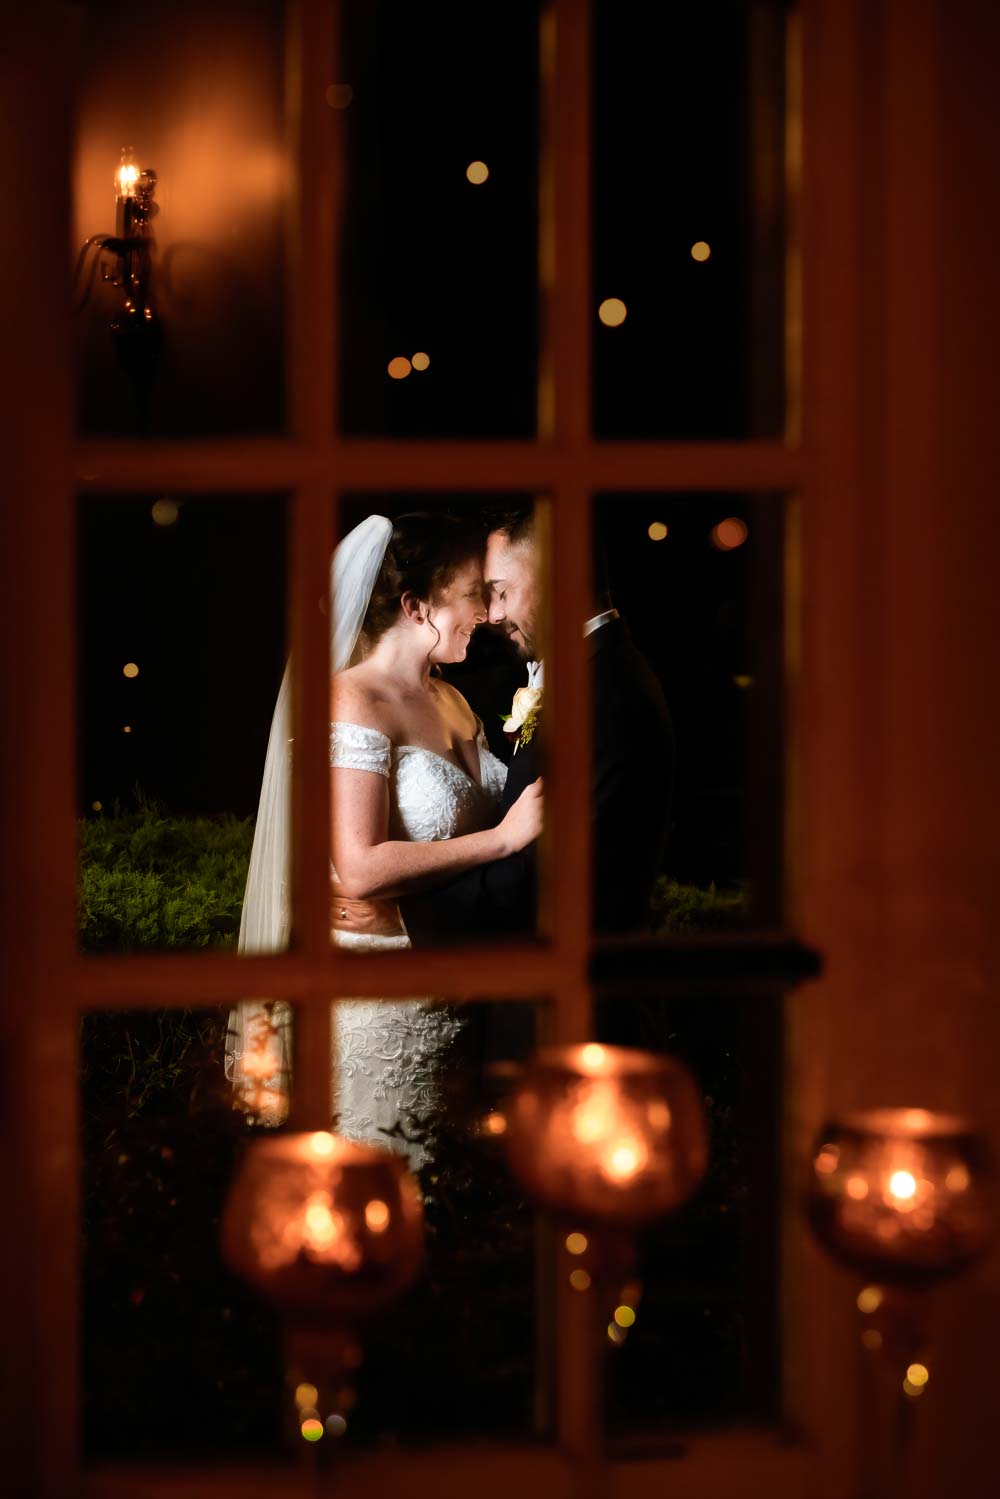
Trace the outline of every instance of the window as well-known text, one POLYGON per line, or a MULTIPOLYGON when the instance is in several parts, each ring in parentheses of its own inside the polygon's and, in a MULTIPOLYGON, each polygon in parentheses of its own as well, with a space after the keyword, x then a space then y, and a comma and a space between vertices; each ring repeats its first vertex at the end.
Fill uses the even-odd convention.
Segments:
MULTIPOLYGON (((148 435, 140 442, 88 373, 76 454, 83 516, 141 494, 144 508, 162 497, 183 505, 244 506, 247 516, 281 496, 287 525, 290 643, 296 665, 294 943, 286 954, 236 959, 228 954, 84 957, 75 963, 60 1014, 166 1011, 181 1002, 211 1017, 252 991, 295 1004, 301 1043, 293 1109, 302 1120, 321 1116, 328 1087, 332 994, 379 1000, 417 993, 468 997, 469 955, 448 951, 392 954, 375 963, 330 949, 328 900, 327 645, 314 603, 326 591, 328 558, 343 515, 365 494, 538 494, 549 504, 556 565, 551 572, 551 712, 560 729, 554 741, 548 800, 553 861, 547 942, 478 953, 475 1005, 545 998, 555 1037, 575 1041, 593 1034, 595 992, 602 1005, 624 981, 674 1006, 708 986, 720 1007, 760 1004, 761 1028, 741 1013, 740 1026, 770 1044, 778 1033, 777 993, 803 973, 809 962, 784 936, 781 882, 758 879, 760 923, 747 940, 631 943, 596 949, 580 913, 590 906, 590 829, 579 813, 589 782, 589 679, 578 623, 590 610, 593 508, 645 514, 654 495, 668 527, 680 530, 682 513, 702 509, 705 523, 749 516, 765 547, 764 575, 776 580, 785 545, 784 496, 803 492, 809 478, 800 449, 779 436, 780 393, 759 420, 745 416, 710 434, 693 418, 679 429, 617 422, 607 400, 618 379, 593 316, 600 294, 591 267, 589 148, 594 57, 587 7, 558 0, 538 15, 539 299, 510 330, 511 377, 522 382, 509 418, 449 431, 448 396, 425 426, 394 401, 417 377, 384 388, 385 408, 372 420, 338 350, 369 335, 338 293, 338 249, 343 277, 360 251, 328 213, 331 195, 310 190, 315 182, 342 184, 345 161, 333 11, 316 0, 304 0, 288 14, 287 42, 294 185, 283 221, 290 247, 289 296, 268 299, 267 381, 257 394, 267 411, 250 422, 226 381, 226 410, 209 412, 192 397, 146 411, 148 435), (272 354, 284 337, 289 352, 283 395, 272 354), (537 390, 525 370, 536 328, 539 336, 537 390)), ((764 810, 744 841, 750 869, 780 868, 782 761, 766 751, 781 745, 782 617, 773 595, 746 594, 766 651, 762 671, 732 672, 763 684, 764 721, 751 735, 747 777, 764 810)), ((555 1300, 553 1429, 562 1452, 593 1451, 596 1354, 583 1346, 580 1307, 560 1284, 555 1300)), ((272 106, 276 87, 275 13, 255 8, 254 49, 272 106)), ((263 265, 278 264, 281 218, 272 205, 253 228, 263 265)), ((238 297, 226 362, 241 368, 247 342, 238 297)), ((196 7, 209 27, 218 16, 242 32, 243 8, 196 7)), ((375 8, 347 6, 345 23, 363 33, 375 8)), ((632 1397, 611 1381, 612 1428, 632 1397)), ((399 331, 399 356, 411 360, 423 338, 399 331)), ((598 7, 597 36, 614 27, 613 7, 598 7)), ((772 1366, 777 1360, 772 1325, 758 1332, 772 1366)), ((532 7, 513 23, 534 37, 532 7)), ((777 1130, 776 1109, 767 1115, 766 1153, 777 1130)), ((606 85, 597 57, 598 124, 606 85)), ((526 56, 523 89, 534 87, 534 64, 526 56)), ((278 139, 272 107, 264 147, 278 139)), ((610 250, 599 274, 615 276, 610 250)), ((91 1492, 112 1492, 94 1475, 91 1492)))

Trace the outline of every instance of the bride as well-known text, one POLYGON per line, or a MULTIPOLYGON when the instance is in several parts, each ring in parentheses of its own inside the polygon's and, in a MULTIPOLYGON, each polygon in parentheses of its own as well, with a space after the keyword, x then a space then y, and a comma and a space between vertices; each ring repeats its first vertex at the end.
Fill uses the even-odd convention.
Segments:
MULTIPOLYGON (((506 766, 488 750, 482 725, 459 692, 435 673, 440 664, 464 660, 472 634, 487 617, 480 537, 452 515, 410 514, 394 522, 371 515, 345 538, 334 555, 330 762, 332 775, 332 938, 338 945, 375 951, 410 946, 395 898, 525 848, 541 831, 541 782, 531 784, 498 823, 506 766)), ((423 1163, 423 1148, 409 1136, 436 1113, 439 1064, 461 1027, 453 1011, 418 1000, 370 1002, 350 999, 336 1004, 333 1040, 337 1129, 351 1138, 406 1149, 414 1166, 423 1163)), ((238 943, 243 951, 279 951, 288 941, 290 730, 288 673, 286 669, 272 722, 238 943)), ((283 1123, 288 1106, 291 1007, 284 1001, 248 1001, 231 1012, 225 1071, 233 1084, 235 1104, 261 1125, 283 1123)))

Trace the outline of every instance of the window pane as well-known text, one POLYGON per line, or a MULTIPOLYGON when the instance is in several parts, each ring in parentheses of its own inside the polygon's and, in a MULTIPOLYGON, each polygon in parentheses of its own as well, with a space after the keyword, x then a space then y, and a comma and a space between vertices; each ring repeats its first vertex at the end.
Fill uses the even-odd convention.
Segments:
POLYGON ((76 71, 77 99, 74 179, 74 253, 78 253, 76 337, 78 427, 85 436, 148 433, 172 436, 276 432, 284 427, 284 306, 287 164, 284 113, 284 7, 280 0, 221 0, 206 7, 201 0, 162 0, 140 6, 111 0, 81 7, 76 71), (128 263, 96 243, 79 250, 93 236, 121 236, 130 232, 116 201, 115 177, 125 148, 133 148, 135 172, 154 168, 156 216, 149 222, 155 241, 148 285, 137 255, 128 263), (126 269, 140 274, 140 285, 115 285, 101 276, 103 269, 119 278, 126 269))
POLYGON ((332 753, 332 793, 334 817, 332 928, 335 943, 367 950, 531 937, 536 931, 537 831, 527 820, 545 747, 541 715, 508 732, 516 692, 528 682, 528 659, 541 652, 545 620, 544 560, 540 540, 533 537, 534 508, 530 495, 434 496, 398 493, 347 497, 341 509, 343 575, 336 633, 332 753), (521 527, 525 533, 515 552, 495 543, 503 527, 521 527), (359 834, 372 818, 371 846, 359 834))
POLYGON ((784 285, 784 0, 719 0, 696 6, 649 6, 633 0, 598 0, 595 11, 594 220, 595 351, 595 430, 608 438, 733 438, 780 435, 784 421, 783 359, 784 285))
MULTIPOLYGON (((296 1455, 302 1444, 292 1387, 314 1376, 276 1311, 229 1269, 220 1249, 220 1221, 233 1175, 251 1141, 278 1141, 283 1132, 251 1124, 233 1102, 225 1063, 232 1018, 225 1010, 199 1008, 158 1012, 103 1012, 85 1016, 81 1029, 83 1197, 83 1360, 85 1447, 90 1460, 144 1456, 181 1462, 194 1456, 296 1455)), ((413 1288, 386 1306, 360 1335, 363 1361, 351 1360, 334 1392, 323 1391, 321 1415, 346 1420, 348 1445, 541 1432, 549 1405, 536 1364, 534 1214, 504 1169, 497 1105, 506 1084, 503 1066, 524 1058, 533 1045, 544 1007, 528 1004, 443 1006, 438 1013, 448 1028, 447 1044, 378 1081, 406 1116, 407 1139, 389 1133, 379 1143, 411 1151, 423 1205, 426 1260, 413 1288), (422 1104, 415 1114, 407 1107, 407 1088, 418 1070, 422 1104)), ((355 1012, 355 1038, 369 1054, 397 1032, 398 1006, 355 1012)), ((354 1070, 359 1057, 341 1052, 335 1062, 338 1073, 354 1070)), ((325 1369, 335 1361, 325 1343, 314 1351, 325 1369)), ((351 1137, 370 1138, 357 1119, 351 1137)))
POLYGON ((660 936, 781 923, 781 863, 783 628, 783 501, 770 495, 603 494, 597 501, 596 532, 601 551, 596 591, 621 614, 591 635, 595 704, 596 928, 607 933, 652 931, 660 936))
POLYGON ((627 1448, 632 1443, 647 1448, 668 1431, 777 1418, 779 1335, 778 1309, 781 1040, 778 997, 668 997, 652 994, 640 998, 618 994, 598 998, 599 1039, 671 1054, 690 1067, 702 1092, 710 1139, 709 1171, 694 1198, 641 1236, 632 1283, 623 1300, 635 1310, 635 1321, 606 1342, 605 1419, 609 1435, 627 1448))
POLYGON ((526 436, 534 433, 537 318, 537 4, 401 6, 382 0, 350 0, 342 6, 344 77, 332 99, 344 122, 347 176, 342 261, 341 424, 348 434, 393 436, 526 436))
POLYGON ((284 664, 285 578, 285 506, 279 497, 175 498, 151 494, 143 496, 89 496, 79 505, 79 670, 80 738, 78 781, 82 865, 82 946, 89 951, 235 945, 271 718, 284 664))

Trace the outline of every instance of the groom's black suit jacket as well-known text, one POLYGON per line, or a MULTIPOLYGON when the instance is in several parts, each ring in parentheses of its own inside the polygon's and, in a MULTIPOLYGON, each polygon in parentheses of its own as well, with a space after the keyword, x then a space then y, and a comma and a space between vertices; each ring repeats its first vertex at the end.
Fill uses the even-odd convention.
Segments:
MULTIPOLYGON (((625 932, 645 929, 648 922, 648 902, 668 828, 673 788, 675 749, 672 725, 660 684, 633 642, 624 621, 613 618, 588 635, 593 677, 594 924, 602 932, 625 932)), ((508 858, 480 866, 434 888, 399 900, 408 933, 415 945, 446 944, 487 938, 533 935, 536 922, 536 864, 534 847, 508 858)), ((512 758, 502 801, 502 813, 542 771, 543 736, 538 734, 512 758)))

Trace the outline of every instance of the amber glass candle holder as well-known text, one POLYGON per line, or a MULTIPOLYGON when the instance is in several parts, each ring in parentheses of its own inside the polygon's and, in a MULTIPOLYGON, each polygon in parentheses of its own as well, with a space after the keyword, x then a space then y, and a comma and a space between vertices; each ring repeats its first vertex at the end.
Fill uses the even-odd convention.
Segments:
POLYGON ((361 1361, 358 1333, 367 1319, 413 1282, 423 1264, 423 1220, 420 1190, 399 1156, 322 1132, 286 1134, 251 1142, 233 1181, 222 1219, 222 1248, 229 1265, 279 1309, 284 1325, 288 1382, 294 1397, 287 1409, 289 1437, 321 1458, 332 1444, 327 1439, 344 1435, 353 1401, 352 1372, 361 1361))
POLYGON ((984 1254, 993 1234, 993 1165, 986 1140, 967 1119, 917 1108, 896 1108, 847 1114, 824 1125, 811 1155, 806 1203, 813 1233, 831 1257, 863 1278, 855 1299, 861 1318, 857 1380, 859 1412, 859 1499, 904 1492, 915 1408, 930 1387, 933 1364, 927 1340, 928 1291, 965 1270, 984 1254))
POLYGON ((590 1043, 585 1045, 543 1048, 527 1064, 507 1105, 506 1142, 511 1169, 537 1201, 576 1221, 635 1227, 675 1209, 693 1193, 704 1173, 707 1157, 705 1125, 700 1096, 688 1071, 673 1059, 639 1051, 590 1043))
POLYGON ((809 1190, 809 1218, 816 1236, 833 1258, 876 1281, 918 1290, 955 1275, 979 1258, 991 1238, 993 1173, 987 1144, 967 1119, 911 1108, 875 1110, 847 1115, 824 1126, 812 1156, 809 1190))

